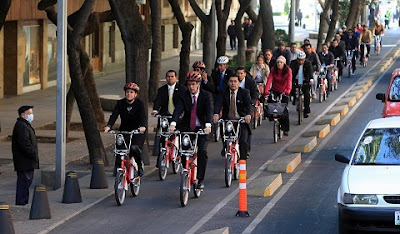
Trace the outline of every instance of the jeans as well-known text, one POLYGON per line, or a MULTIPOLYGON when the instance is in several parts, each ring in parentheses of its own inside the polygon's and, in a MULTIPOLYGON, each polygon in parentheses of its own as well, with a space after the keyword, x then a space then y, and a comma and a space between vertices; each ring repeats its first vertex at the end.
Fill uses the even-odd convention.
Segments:
POLYGON ((27 170, 23 171, 17 171, 17 180, 16 199, 16 205, 24 205, 28 204, 29 198, 29 188, 32 183, 34 172, 34 170, 27 170))

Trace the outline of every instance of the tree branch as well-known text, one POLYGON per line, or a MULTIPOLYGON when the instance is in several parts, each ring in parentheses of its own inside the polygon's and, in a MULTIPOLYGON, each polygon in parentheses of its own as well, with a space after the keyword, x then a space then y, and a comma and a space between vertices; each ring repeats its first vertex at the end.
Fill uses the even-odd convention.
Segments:
POLYGON ((11 5, 11 0, 1 0, 0 3, 0 32, 5 22, 5 19, 8 13, 9 9, 11 5))
POLYGON ((195 0, 189 0, 189 2, 193 10, 198 18, 199 18, 201 22, 206 22, 208 21, 208 17, 207 16, 199 6, 195 0))

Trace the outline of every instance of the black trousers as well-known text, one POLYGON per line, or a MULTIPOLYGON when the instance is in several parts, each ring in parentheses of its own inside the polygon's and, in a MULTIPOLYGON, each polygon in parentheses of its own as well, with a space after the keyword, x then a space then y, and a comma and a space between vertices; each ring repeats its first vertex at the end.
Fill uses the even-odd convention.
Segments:
POLYGON ((206 135, 199 135, 197 145, 198 145, 197 160, 197 179, 202 180, 204 180, 205 176, 206 169, 207 165, 208 156, 207 152, 208 140, 208 136, 206 135))
MULTIPOLYGON (((130 156, 133 156, 139 168, 142 168, 142 159, 141 154, 142 152, 145 139, 145 135, 143 134, 137 134, 139 135, 134 135, 132 136, 130 152, 130 156)), ((121 165, 121 161, 120 157, 115 157, 115 159, 114 176, 116 173, 116 169, 120 167, 121 165)), ((128 145, 129 139, 129 135, 124 135, 125 139, 128 145)))
POLYGON ((250 128, 249 124, 245 123, 241 123, 239 135, 239 146, 240 156, 240 160, 246 160, 248 155, 250 151, 251 136, 250 132, 250 128))
POLYGON ((236 36, 229 36, 230 40, 230 43, 231 49, 235 49, 236 47, 236 36))
POLYGON ((29 188, 32 183, 34 172, 34 170, 26 170, 22 171, 17 171, 17 180, 16 199, 16 205, 24 205, 28 204, 29 198, 29 188))

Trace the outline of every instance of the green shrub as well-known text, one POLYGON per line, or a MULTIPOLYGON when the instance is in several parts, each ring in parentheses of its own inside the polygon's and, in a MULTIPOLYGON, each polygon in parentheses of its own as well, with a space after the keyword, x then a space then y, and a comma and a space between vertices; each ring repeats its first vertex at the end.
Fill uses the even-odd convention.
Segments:
POLYGON ((290 40, 289 35, 284 31, 286 30, 280 29, 276 29, 275 32, 275 43, 276 47, 279 41, 283 41, 286 45, 289 45, 290 44, 290 40))
MULTIPOLYGON (((237 61, 237 55, 232 56, 234 57, 230 57, 228 65, 228 68, 233 69, 231 70, 235 70, 238 66, 237 61)), ((246 63, 245 68, 247 72, 249 71, 251 67, 255 62, 256 61, 252 62, 250 61, 246 63)))

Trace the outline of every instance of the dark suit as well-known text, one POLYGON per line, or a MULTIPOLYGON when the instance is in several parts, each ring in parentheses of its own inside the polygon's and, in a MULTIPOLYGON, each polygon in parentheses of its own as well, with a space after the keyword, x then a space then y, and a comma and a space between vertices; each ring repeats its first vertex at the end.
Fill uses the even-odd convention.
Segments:
MULTIPOLYGON (((214 97, 219 96, 217 95, 221 92, 220 88, 220 85, 221 73, 218 68, 217 68, 212 71, 212 76, 211 74, 213 84, 215 88, 214 97)), ((235 72, 232 70, 227 68, 224 74, 224 82, 222 86, 222 90, 224 90, 228 89, 227 84, 228 81, 230 76, 235 75, 235 72)))
POLYGON ((339 70, 339 76, 342 76, 343 68, 343 61, 345 61, 345 49, 344 51, 345 45, 346 44, 342 41, 344 45, 344 47, 343 49, 342 47, 338 45, 339 46, 333 47, 332 44, 329 48, 329 51, 333 53, 335 59, 337 58, 341 58, 339 59, 341 60, 337 61, 337 66, 339 70))
POLYGON ((276 59, 275 58, 271 58, 271 59, 268 63, 264 58, 265 64, 267 64, 268 65, 270 70, 274 67, 276 63, 276 59))
MULTIPOLYGON (((169 113, 168 110, 169 93, 168 92, 168 84, 166 84, 158 89, 158 92, 153 105, 153 110, 157 110, 159 114, 164 116, 167 115, 171 115, 174 113, 169 113)), ((173 95, 173 100, 175 106, 177 97, 183 94, 187 89, 186 87, 177 82, 175 86, 175 89, 173 95)))
MULTIPOLYGON (((328 51, 324 55, 324 52, 320 51, 322 52, 318 52, 318 55, 321 62, 321 64, 326 64, 324 65, 329 66, 330 64, 334 64, 334 56, 332 52, 328 51)), ((327 72, 326 76, 328 83, 328 87, 327 94, 329 94, 329 92, 331 89, 332 82, 331 71, 333 69, 329 68, 327 72)))
POLYGON ((285 57, 286 61, 286 64, 290 65, 291 54, 290 50, 286 49, 286 48, 282 51, 278 48, 273 51, 273 58, 278 59, 279 56, 281 56, 285 57))
POLYGON ((215 89, 212 78, 211 76, 207 76, 207 83, 206 83, 202 80, 201 84, 201 88, 205 91, 207 91, 211 93, 214 93, 215 91, 215 89))
MULTIPOLYGON (((239 116, 243 117, 247 115, 251 115, 252 110, 249 90, 240 88, 237 90, 236 99, 236 110, 239 116)), ((248 155, 250 151, 250 145, 249 138, 251 134, 251 130, 249 124, 245 123, 242 123, 240 128, 239 141, 240 159, 246 160, 248 155)), ((226 91, 218 96, 217 100, 215 105, 214 114, 219 114, 222 108, 222 119, 229 120, 230 102, 231 95, 230 90, 226 90, 226 91)))
MULTIPOLYGON (((182 131, 197 131, 201 128, 204 130, 206 123, 212 123, 213 105, 210 92, 205 91, 200 89, 200 91, 197 100, 197 106, 196 113, 199 120, 200 126, 198 126, 194 129, 190 129, 191 111, 193 105, 192 100, 192 95, 187 89, 177 102, 172 118, 173 121, 177 122, 180 116, 184 114, 180 123, 177 127, 182 131)), ((206 168, 208 156, 207 155, 207 145, 208 137, 205 135, 200 135, 197 142, 198 148, 197 156, 198 164, 198 170, 197 177, 199 180, 203 180, 205 175, 206 168)), ((184 161, 181 162, 184 163, 184 161)))
POLYGON ((251 103, 254 105, 256 101, 259 97, 260 95, 256 81, 250 76, 252 75, 247 74, 245 78, 245 89, 249 90, 251 99, 251 103))
MULTIPOLYGON (((311 62, 307 60, 305 60, 303 67, 303 75, 304 75, 303 79, 303 83, 302 90, 304 97, 304 112, 309 113, 310 113, 310 84, 309 86, 310 79, 313 79, 313 71, 311 62)), ((298 84, 298 77, 297 77, 299 70, 300 65, 299 64, 297 60, 293 60, 290 65, 290 67, 292 70, 292 87, 293 85, 292 92, 292 96, 296 95, 295 94, 295 88, 298 84)))

